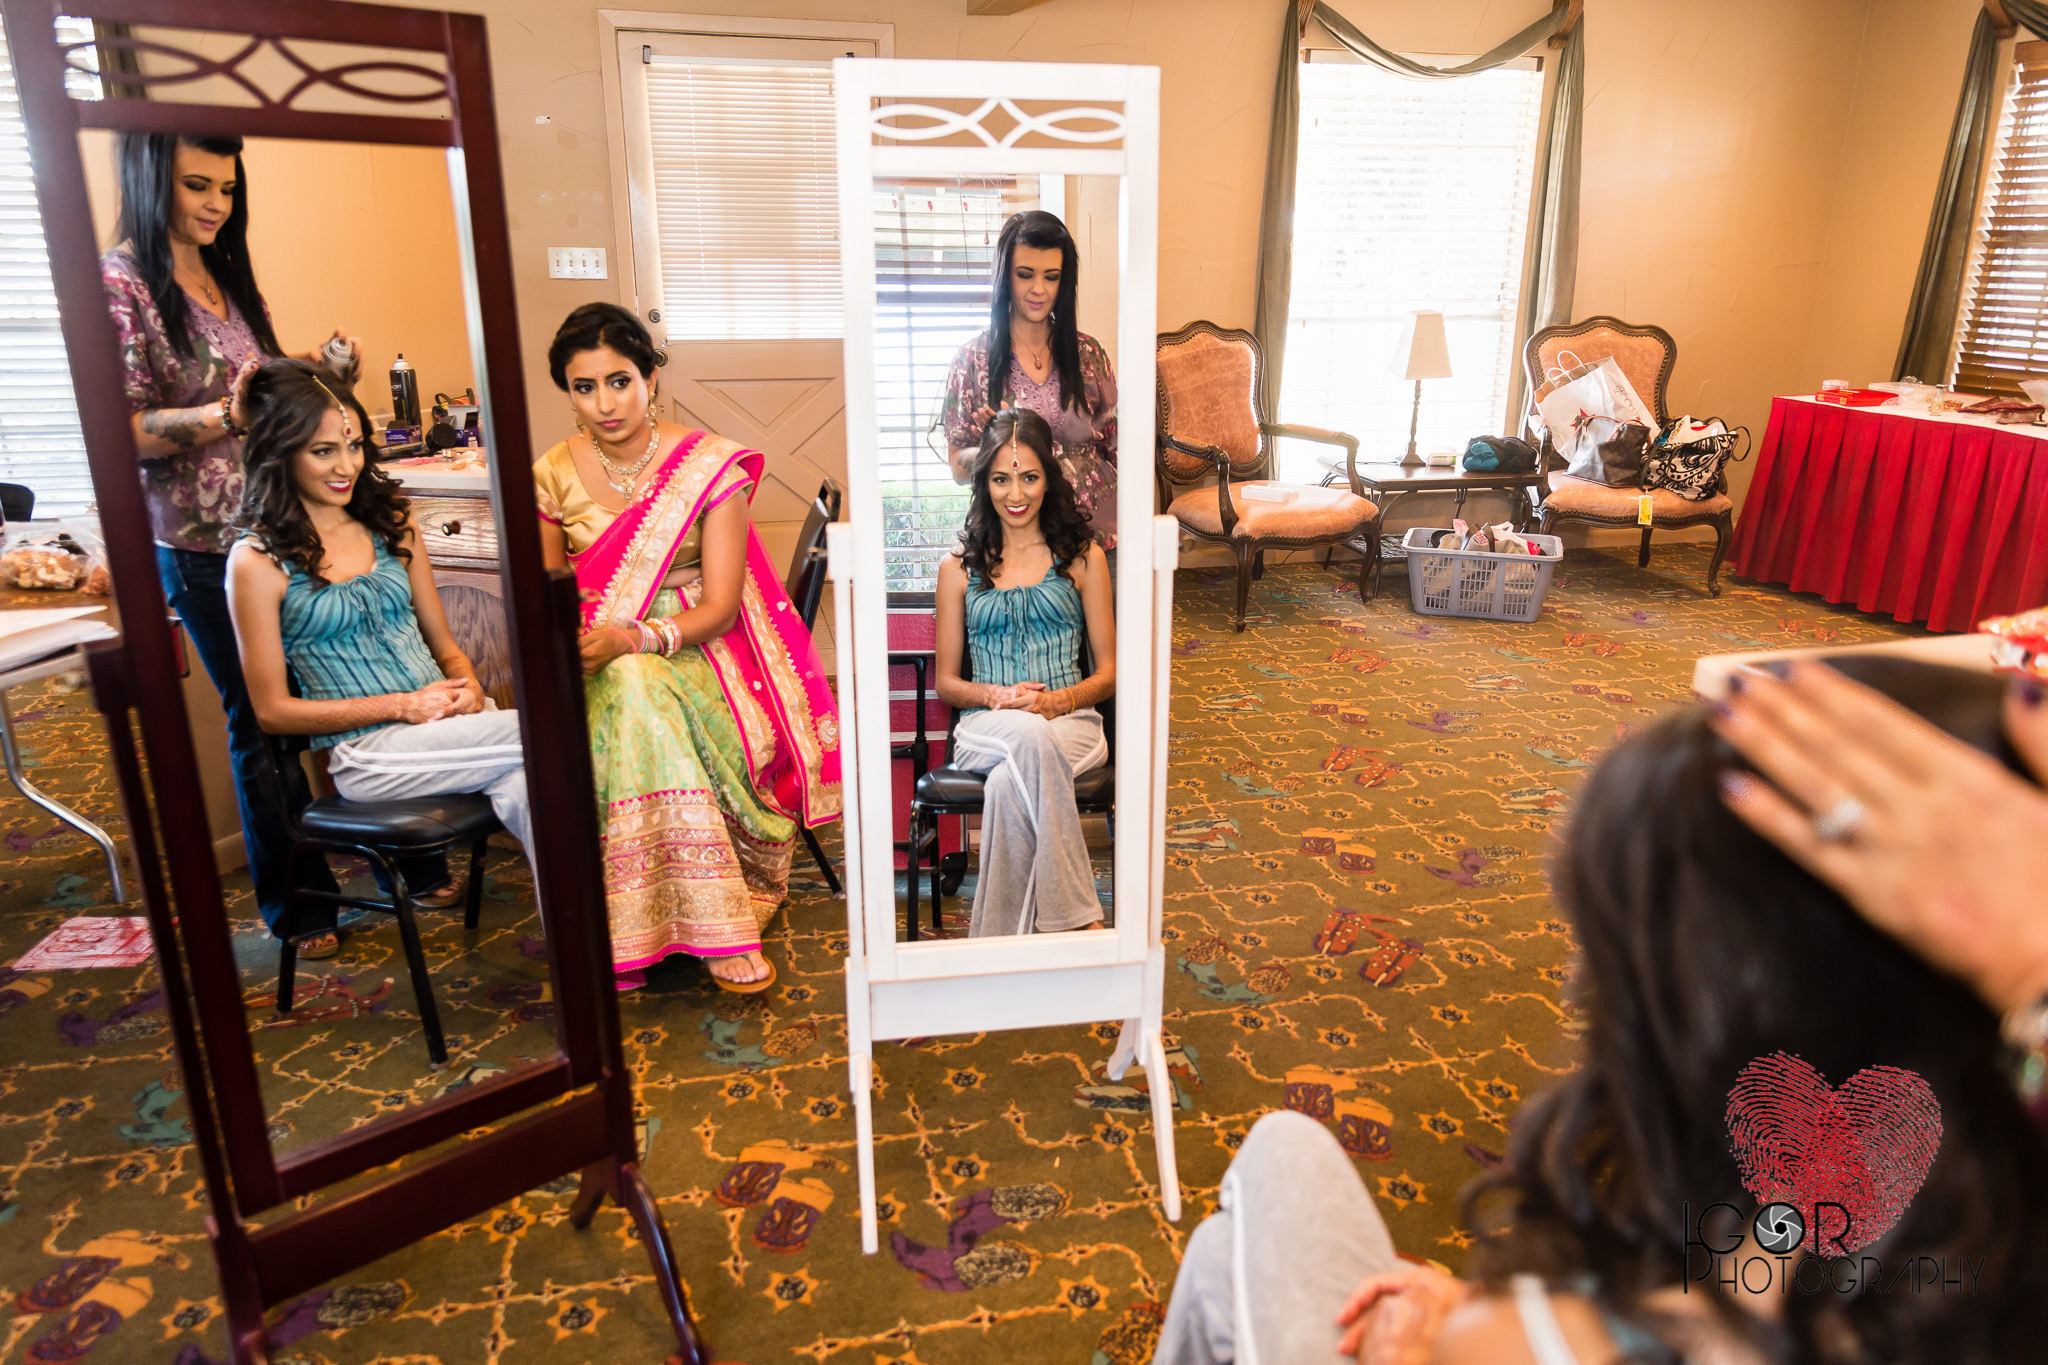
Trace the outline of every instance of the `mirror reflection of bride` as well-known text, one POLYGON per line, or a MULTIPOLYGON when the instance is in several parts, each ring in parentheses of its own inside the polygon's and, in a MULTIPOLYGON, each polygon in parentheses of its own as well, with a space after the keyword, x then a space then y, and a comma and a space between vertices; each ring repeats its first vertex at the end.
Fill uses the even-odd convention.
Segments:
POLYGON ((995 414, 988 422, 969 472, 973 491, 959 550, 940 564, 937 587, 937 689, 940 699, 962 712, 953 734, 952 766, 986 775, 981 857, 970 928, 972 936, 1103 928, 1103 917, 1074 794, 1074 778, 1109 761, 1098 705, 1115 691, 1115 635, 1110 570, 1054 454, 1051 427, 1037 412, 1020 407, 995 414))
POLYGON ((569 394, 580 434, 551 448, 533 466, 544 556, 550 567, 573 567, 583 596, 582 661, 618 989, 640 987, 648 967, 677 952, 703 958, 720 988, 747 995, 766 990, 776 975, 761 953, 761 929, 785 899, 797 830, 840 814, 838 714, 813 642, 766 559, 747 506, 762 477, 763 455, 723 438, 656 419, 652 407, 662 358, 640 320, 618 304, 592 303, 569 314, 549 351, 552 378, 569 394))

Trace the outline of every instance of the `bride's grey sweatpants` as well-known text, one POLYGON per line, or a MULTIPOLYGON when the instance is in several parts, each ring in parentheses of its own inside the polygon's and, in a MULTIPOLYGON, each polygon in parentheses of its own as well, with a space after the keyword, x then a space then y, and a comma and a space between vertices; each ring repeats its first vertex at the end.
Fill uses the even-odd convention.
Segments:
POLYGON ((975 711, 962 718, 955 729, 953 767, 988 774, 981 830, 981 858, 970 927, 972 937, 1079 929, 1103 917, 1074 796, 1074 777, 1104 764, 1109 757, 1100 715, 1090 707, 1051 720, 1023 710, 975 711))
POLYGON ((517 711, 492 709, 420 724, 395 723, 330 749, 329 772, 339 795, 347 800, 371 802, 460 793, 480 793, 489 798, 499 819, 530 854, 532 833, 517 711))

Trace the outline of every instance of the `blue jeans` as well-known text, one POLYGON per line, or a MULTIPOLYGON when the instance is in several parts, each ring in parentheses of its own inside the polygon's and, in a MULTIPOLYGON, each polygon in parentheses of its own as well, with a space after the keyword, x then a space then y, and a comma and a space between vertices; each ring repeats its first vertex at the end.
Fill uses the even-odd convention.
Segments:
MULTIPOLYGON (((338 889, 324 858, 302 858, 295 883, 286 882, 293 840, 286 818, 307 806, 312 796, 302 767, 296 760, 277 764, 283 788, 283 803, 269 798, 265 751, 270 741, 260 727, 245 686, 225 590, 226 555, 169 548, 156 546, 160 579, 171 609, 176 612, 222 700, 239 813, 260 915, 274 934, 280 932, 288 887, 332 892, 338 889)), ((399 864, 410 888, 430 889, 447 880, 446 857, 435 855, 399 864)), ((296 928, 301 935, 333 929, 333 907, 307 905, 296 928)))

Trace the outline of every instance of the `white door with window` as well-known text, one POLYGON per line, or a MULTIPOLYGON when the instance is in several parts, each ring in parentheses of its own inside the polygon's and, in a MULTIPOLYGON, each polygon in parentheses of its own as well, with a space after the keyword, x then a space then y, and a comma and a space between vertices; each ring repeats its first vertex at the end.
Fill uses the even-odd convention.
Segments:
POLYGON ((837 209, 830 62, 839 56, 890 56, 889 30, 880 25, 760 24, 758 33, 736 33, 729 22, 649 15, 662 28, 616 28, 631 234, 631 256, 622 264, 627 298, 669 353, 660 388, 669 416, 761 450, 768 460, 752 510, 772 562, 784 566, 822 478, 846 479, 837 209))

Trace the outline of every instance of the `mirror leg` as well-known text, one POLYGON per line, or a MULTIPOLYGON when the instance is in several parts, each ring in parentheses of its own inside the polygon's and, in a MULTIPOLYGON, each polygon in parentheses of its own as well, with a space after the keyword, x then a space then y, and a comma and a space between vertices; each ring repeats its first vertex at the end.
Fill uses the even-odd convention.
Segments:
POLYGON ((853 1077, 852 1090, 856 1121, 856 1155, 861 1217, 861 1245, 864 1254, 874 1254, 878 1248, 878 1233, 876 1209, 873 1141, 871 1056, 859 1055, 850 1058, 850 1071, 853 1077))
POLYGON ((669 1233, 637 1163, 624 1161, 616 1166, 619 1200, 630 1213, 654 1268, 656 1280, 680 1348, 677 1354, 668 1358, 673 1365, 709 1365, 710 1357, 697 1332, 685 1297, 669 1233))
POLYGON ((1136 1059, 1142 1035, 1141 1031, 1142 1021, 1138 1018, 1125 1019, 1122 1024, 1117 1045, 1106 1066, 1107 1080, 1120 1081, 1131 1063, 1136 1059))
POLYGON ((270 1365, 271 1357, 265 1329, 265 1314, 253 1264, 253 1253, 244 1235, 244 1229, 239 1223, 232 1227, 213 1227, 211 1240, 220 1277, 231 1365, 270 1365))
POLYGON ((613 1166, 609 1159, 585 1168, 582 1173, 578 1192, 569 1209, 568 1219, 572 1228, 578 1231, 586 1230, 602 1204, 606 1194, 611 1192, 613 1166))
POLYGON ((845 961, 846 1029, 850 1091, 856 1118, 856 1161, 861 1219, 861 1243, 863 1254, 874 1255, 878 1248, 873 1147, 872 1093, 872 1027, 869 987, 864 958, 851 955, 845 961))
POLYGON ((1166 1219, 1178 1223, 1181 1211, 1173 1126, 1174 1097, 1172 1080, 1167 1065, 1162 1033, 1155 1028, 1145 1034, 1147 1076, 1150 1092, 1161 1193, 1166 1219))

